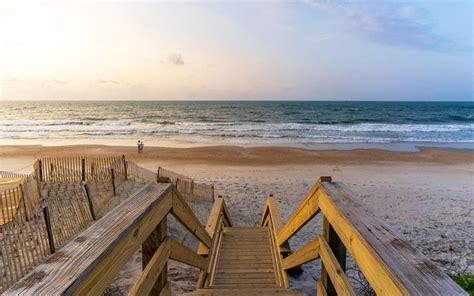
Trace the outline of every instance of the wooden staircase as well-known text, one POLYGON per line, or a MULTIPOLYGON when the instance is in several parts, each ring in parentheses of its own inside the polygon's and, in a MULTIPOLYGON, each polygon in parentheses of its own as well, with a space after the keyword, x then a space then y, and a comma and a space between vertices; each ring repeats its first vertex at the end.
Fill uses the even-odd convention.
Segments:
POLYGON ((223 227, 222 235, 217 246, 215 266, 211 270, 209 287, 195 291, 185 295, 271 295, 275 294, 284 295, 306 295, 303 293, 297 292, 287 289, 281 287, 277 279, 278 273, 276 269, 278 265, 274 254, 268 227, 223 227))
POLYGON ((259 227, 233 227, 224 199, 220 196, 216 198, 206 225, 202 224, 173 183, 151 183, 144 186, 91 226, 3 293, 5 295, 101 295, 138 249, 142 249, 142 272, 129 292, 128 296, 149 295, 171 295, 171 283, 168 279, 168 260, 174 260, 200 269, 196 290, 184 295, 305 295, 300 292, 290 290, 287 275, 289 270, 314 260, 321 260, 321 273, 315 287, 317 295, 357 295, 345 272, 347 253, 351 256, 377 295, 468 295, 465 291, 424 256, 399 237, 385 224, 377 219, 351 196, 350 191, 341 183, 332 181, 330 177, 321 177, 298 206, 286 223, 282 222, 276 199, 271 195, 267 198, 259 227), (319 213, 323 214, 323 231, 296 250, 291 249, 288 241, 319 213), (192 250, 171 236, 168 230, 168 215, 174 216, 200 243, 198 250, 192 250))

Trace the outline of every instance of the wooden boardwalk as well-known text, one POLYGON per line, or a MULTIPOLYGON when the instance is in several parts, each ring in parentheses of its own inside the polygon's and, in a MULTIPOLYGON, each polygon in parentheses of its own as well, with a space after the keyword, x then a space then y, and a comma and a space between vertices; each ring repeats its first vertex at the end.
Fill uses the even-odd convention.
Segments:
POLYGON ((168 260, 174 260, 198 268, 199 276, 195 291, 186 294, 192 296, 233 295, 303 295, 303 293, 292 290, 288 282, 288 270, 314 260, 321 260, 321 274, 315 275, 318 280, 314 287, 318 295, 357 295, 346 273, 346 257, 350 255, 377 295, 468 295, 434 264, 392 231, 387 225, 377 219, 357 202, 343 184, 332 181, 330 177, 321 177, 301 202, 285 224, 282 220, 274 196, 267 197, 260 224, 254 227, 236 227, 232 222, 224 200, 221 196, 216 198, 206 225, 201 223, 177 188, 176 184, 165 178, 157 178, 158 183, 149 182, 85 230, 4 292, 5 295, 101 295, 137 250, 141 248, 143 270, 128 295, 171 295, 171 289, 167 269, 168 260), (314 235, 304 246, 292 251, 288 242, 295 234, 318 214, 323 214, 323 233, 314 235), (192 250, 169 235, 167 222, 169 214, 173 216, 201 243, 197 250, 192 250))

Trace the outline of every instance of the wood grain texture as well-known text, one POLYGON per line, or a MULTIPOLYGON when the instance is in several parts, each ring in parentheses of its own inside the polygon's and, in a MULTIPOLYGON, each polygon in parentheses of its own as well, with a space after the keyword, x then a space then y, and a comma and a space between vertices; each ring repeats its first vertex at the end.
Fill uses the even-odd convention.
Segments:
POLYGON ((312 240, 292 254, 282 260, 282 269, 286 270, 305 263, 315 260, 319 258, 319 251, 320 247, 319 238, 317 238, 312 240))
POLYGON ((149 295, 153 287, 160 276, 163 270, 166 266, 167 261, 170 255, 170 243, 169 239, 164 239, 166 240, 162 243, 148 263, 138 279, 130 290, 128 295, 130 296, 149 295))
POLYGON ((199 220, 181 195, 178 190, 173 190, 173 201, 172 214, 201 242, 208 248, 210 247, 211 243, 211 238, 210 236, 199 220))
POLYGON ((313 186, 304 199, 278 234, 277 241, 280 246, 286 242, 307 223, 315 216, 319 213, 320 209, 318 205, 318 198, 316 194, 318 190, 321 183, 328 182, 331 180, 331 177, 321 177, 313 186))
POLYGON ((340 265, 325 239, 323 237, 319 237, 320 255, 321 259, 338 295, 356 295, 345 274, 344 271, 340 265))
POLYGON ((378 295, 468 295, 449 276, 444 273, 434 264, 400 237, 384 223, 377 219, 352 198, 350 192, 339 182, 321 183, 319 193, 319 204, 325 216, 344 244, 354 260, 378 295))
POLYGON ((197 268, 204 269, 207 267, 207 260, 196 253, 176 240, 174 239, 170 239, 170 258, 179 262, 184 263, 197 268))
MULTIPOLYGON (((217 223, 219 219, 219 215, 221 215, 223 209, 224 201, 222 197, 218 197, 214 202, 213 206, 209 215, 207 223, 205 228, 211 238, 212 238, 217 227, 217 223)), ((200 243, 198 247, 197 253, 200 255, 208 255, 209 250, 208 249, 203 243, 200 243)))
POLYGON ((171 209, 172 203, 170 184, 149 184, 119 205, 115 210, 107 214, 75 239, 69 243, 5 292, 5 295, 46 295, 99 294, 108 286, 118 272, 171 209))

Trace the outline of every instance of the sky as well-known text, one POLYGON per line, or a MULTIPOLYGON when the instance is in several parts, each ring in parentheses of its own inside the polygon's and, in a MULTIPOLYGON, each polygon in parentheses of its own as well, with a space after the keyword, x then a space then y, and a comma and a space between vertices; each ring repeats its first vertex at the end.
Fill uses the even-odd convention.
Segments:
POLYGON ((0 100, 429 100, 474 100, 473 27, 474 1, 345 1, 249 2, 230 1, 196 2, 128 2, 58 1, 52 2, 0 1, 0 100))

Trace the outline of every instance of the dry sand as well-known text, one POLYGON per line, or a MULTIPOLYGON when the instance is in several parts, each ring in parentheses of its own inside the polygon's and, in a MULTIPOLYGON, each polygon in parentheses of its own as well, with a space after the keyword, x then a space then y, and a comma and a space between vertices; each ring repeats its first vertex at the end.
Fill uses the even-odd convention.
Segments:
MULTIPOLYGON (((222 194, 229 206, 234 225, 256 225, 260 218, 266 196, 271 193, 277 198, 285 222, 318 177, 322 175, 331 175, 333 179, 344 182, 356 194, 356 198, 403 237, 447 272, 467 270, 474 273, 474 176, 474 151, 423 149, 419 152, 396 152, 376 150, 334 151, 312 151, 292 148, 270 147, 253 148, 231 147, 169 148, 147 148, 143 155, 137 155, 133 147, 84 146, 56 147, 25 146, 21 147, 3 146, 0 150, 0 170, 20 169, 33 162, 36 157, 67 155, 89 155, 109 153, 126 154, 130 159, 147 168, 154 169, 159 165, 194 178, 199 181, 214 183, 218 194, 222 194)), ((193 269, 174 264, 169 269, 175 292, 192 289, 198 273, 193 269)), ((297 279, 289 279, 293 287, 299 286, 306 292, 314 292, 315 281, 319 278, 319 264, 312 264, 305 267, 305 272, 297 279)), ((320 217, 305 227, 290 241, 293 249, 299 247, 320 232, 320 217)))

